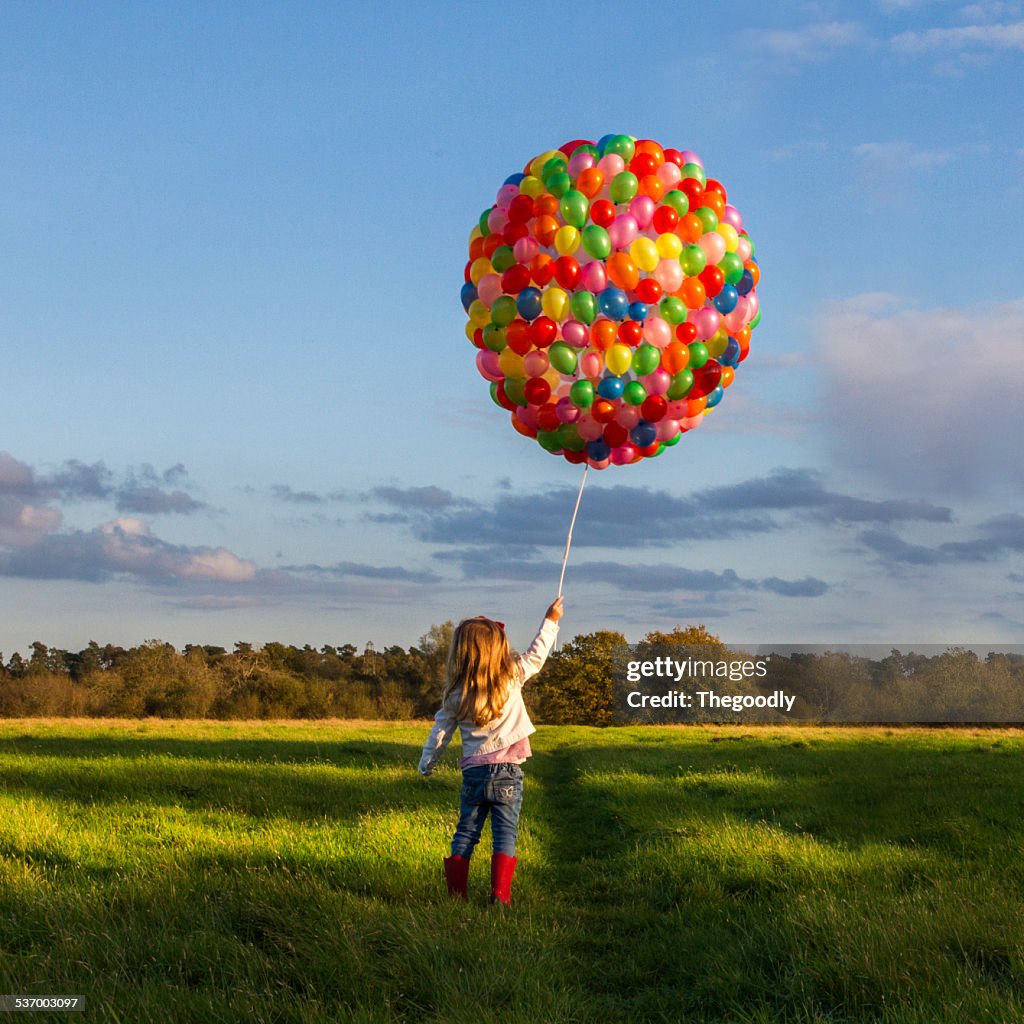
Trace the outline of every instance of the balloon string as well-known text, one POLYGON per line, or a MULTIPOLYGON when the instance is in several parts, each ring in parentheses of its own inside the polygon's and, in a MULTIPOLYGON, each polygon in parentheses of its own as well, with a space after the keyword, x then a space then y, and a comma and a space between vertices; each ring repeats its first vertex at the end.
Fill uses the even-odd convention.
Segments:
POLYGON ((583 474, 569 528, 562 561, 558 590, 558 597, 562 596, 565 571, 570 548, 573 530, 579 508, 584 486, 586 481, 589 464, 585 464, 583 474))

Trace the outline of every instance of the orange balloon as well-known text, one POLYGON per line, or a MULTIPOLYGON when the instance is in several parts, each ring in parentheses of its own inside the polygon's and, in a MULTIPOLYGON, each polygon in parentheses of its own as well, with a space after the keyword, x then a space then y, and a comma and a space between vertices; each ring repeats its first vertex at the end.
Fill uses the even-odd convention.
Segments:
POLYGON ((557 213, 560 207, 559 199, 549 193, 544 193, 534 199, 533 208, 534 216, 546 215, 553 215, 557 213))
POLYGON ((477 236, 470 244, 469 249, 469 258, 471 262, 484 256, 484 248, 485 238, 481 236, 477 236))
POLYGON ((656 202, 662 198, 665 190, 664 184, 656 174, 648 174, 641 178, 639 182, 639 193, 649 197, 656 202))
POLYGON ((534 282, 538 287, 543 288, 548 284, 554 275, 553 259, 549 254, 541 252, 537 254, 533 259, 530 264, 531 275, 534 282))
POLYGON ((720 383, 723 388, 729 388, 735 377, 735 372, 733 368, 729 366, 726 366, 722 368, 720 383))
POLYGON ((735 335, 736 339, 741 346, 741 348, 744 344, 749 345, 751 334, 751 330, 749 325, 746 325, 735 335))
POLYGON ((664 370, 673 375, 686 368, 689 362, 689 347, 679 340, 675 340, 663 349, 661 363, 664 370))
POLYGON ((706 207, 711 208, 715 213, 720 220, 724 213, 725 205, 725 201, 720 193, 713 191, 705 191, 702 196, 698 204, 699 207, 706 207))
POLYGON ((608 257, 606 264, 608 276, 614 285, 627 291, 635 289, 639 281, 639 270, 633 262, 628 253, 619 251, 608 257))
POLYGON ((484 255, 488 260, 500 246, 505 245, 504 236, 500 233, 493 233, 484 239, 484 255))
POLYGON ((686 402, 687 417, 695 416, 705 410, 707 402, 706 395, 701 397, 692 399, 687 399, 686 402))
POLYGON ((592 167, 584 170, 580 173, 576 183, 576 188, 590 200, 599 193, 604 183, 604 173, 596 167, 592 167))
POLYGON ((635 154, 646 153, 654 157, 655 161, 655 170, 663 164, 665 159, 663 149, 658 143, 651 140, 638 140, 635 144, 635 154))
POLYGON ((605 351, 615 342, 617 333, 616 323, 607 319, 601 318, 595 320, 591 327, 590 335, 591 343, 596 350, 605 351))
POLYGON ((675 229, 677 234, 685 241, 689 243, 694 244, 699 241, 704 232, 703 225, 699 218, 693 213, 686 213, 679 221, 675 229))
POLYGON ((520 420, 516 413, 512 413, 511 418, 512 424, 516 431, 527 437, 535 438, 537 434, 537 430, 528 426, 520 420))
POLYGON ((750 271, 755 286, 760 282, 760 274, 759 265, 755 262, 751 260, 746 262, 744 265, 744 269, 750 271))
POLYGON ((690 277, 685 279, 676 294, 689 309, 698 309, 703 306, 706 298, 706 292, 704 284, 696 277, 690 277))
POLYGON ((541 245, 546 247, 552 245, 556 234, 560 226, 561 226, 556 218, 547 214, 542 214, 535 219, 533 229, 534 236, 541 245))

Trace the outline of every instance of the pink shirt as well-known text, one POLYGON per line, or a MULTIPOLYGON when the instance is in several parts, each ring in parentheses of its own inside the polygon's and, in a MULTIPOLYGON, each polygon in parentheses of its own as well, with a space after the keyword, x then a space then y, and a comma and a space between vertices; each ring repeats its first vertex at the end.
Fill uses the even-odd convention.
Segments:
POLYGON ((459 765, 460 769, 481 765, 500 763, 506 763, 523 764, 532 754, 529 737, 525 737, 506 747, 489 753, 461 758, 459 765))

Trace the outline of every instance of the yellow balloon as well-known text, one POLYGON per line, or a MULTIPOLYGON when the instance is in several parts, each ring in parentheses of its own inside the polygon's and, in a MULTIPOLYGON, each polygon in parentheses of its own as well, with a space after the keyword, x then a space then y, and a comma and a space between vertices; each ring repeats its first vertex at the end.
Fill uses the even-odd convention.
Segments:
POLYGON ((491 321, 491 316, 490 311, 478 298, 471 303, 469 310, 469 315, 472 322, 478 327, 482 328, 488 325, 491 321))
POLYGON ((517 378, 525 377, 525 372, 523 358, 510 347, 506 347, 500 354, 498 360, 500 369, 505 376, 517 378))
POLYGON ((528 195, 535 198, 544 192, 544 185, 540 178, 528 174, 519 184, 520 193, 528 195))
POLYGON ((549 159, 556 157, 565 157, 560 151, 547 151, 534 158, 531 162, 529 168, 529 174, 539 179, 541 177, 542 169, 549 159))
POLYGON ((484 276, 494 272, 493 267, 489 259, 485 257, 479 257, 472 262, 470 269, 471 282, 477 286, 484 276))
POLYGON ((469 235, 469 241, 468 239, 470 245, 478 238, 482 237, 482 232, 479 224, 475 224, 469 235))
POLYGON ((542 310, 551 319, 559 323, 565 320, 569 312, 569 297, 565 291, 557 287, 548 287, 542 294, 542 310))
POLYGON ((674 233, 664 233, 659 235, 656 241, 657 252, 662 259, 677 259, 680 255, 682 251, 682 241, 679 236, 674 233))
POLYGON ((477 328, 475 323, 471 320, 469 320, 466 325, 465 332, 468 340, 472 341, 477 328))
POLYGON ((610 372, 617 375, 623 374, 630 369, 632 361, 632 352, 628 345, 621 343, 614 343, 605 354, 605 364, 610 372))
POLYGON ((578 229, 570 225, 563 225, 556 233, 554 241, 556 251, 561 255, 570 255, 576 251, 580 243, 580 235, 578 229))
POLYGON ((720 329, 712 338, 708 339, 705 343, 708 352, 711 357, 716 358, 723 354, 728 344, 728 335, 724 330, 720 329))
POLYGON ((651 273, 657 266, 660 259, 657 247, 652 239, 640 236, 631 243, 629 251, 634 264, 640 269, 651 273))
POLYGON ((731 252, 736 252, 738 247, 739 238, 738 234, 733 226, 727 223, 719 223, 715 230, 722 236, 726 244, 726 251, 731 252))
POLYGON ((562 380, 561 374, 553 367, 549 366, 548 370, 542 375, 543 379, 548 383, 552 390, 552 394, 554 394, 555 389, 559 386, 562 380))

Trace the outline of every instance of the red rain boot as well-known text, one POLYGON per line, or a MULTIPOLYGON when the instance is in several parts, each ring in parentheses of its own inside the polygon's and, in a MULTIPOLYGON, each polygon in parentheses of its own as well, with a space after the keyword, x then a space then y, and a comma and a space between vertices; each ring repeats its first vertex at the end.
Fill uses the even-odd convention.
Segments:
POLYGON ((491 903, 499 902, 510 907, 511 884, 518 858, 499 853, 494 853, 491 860, 491 903))
POLYGON ((449 895, 467 900, 467 885, 469 865, 469 859, 456 855, 443 859, 444 871, 449 895))

